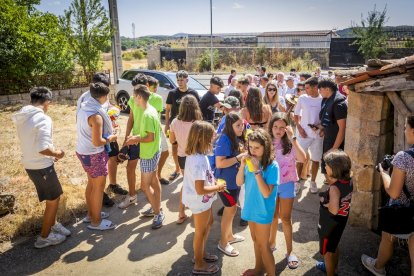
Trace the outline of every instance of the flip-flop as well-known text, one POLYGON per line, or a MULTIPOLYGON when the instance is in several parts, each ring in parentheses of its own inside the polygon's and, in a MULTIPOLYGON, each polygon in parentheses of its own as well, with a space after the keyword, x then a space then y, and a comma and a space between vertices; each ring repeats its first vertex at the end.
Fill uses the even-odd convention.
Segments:
MULTIPOLYGON (((203 257, 204 261, 208 263, 212 263, 218 261, 218 257, 219 256, 208 253, 208 255, 203 257)), ((195 262, 194 257, 192 260, 193 265, 195 262)))
POLYGON ((189 218, 186 214, 185 216, 181 217, 180 216, 176 222, 177 225, 178 223, 178 225, 183 223, 189 218))
POLYGON ((88 229, 93 230, 97 230, 102 231, 114 229, 117 226, 110 221, 105 219, 102 219, 100 225, 96 226, 90 225, 87 226, 88 229))
POLYGON ((217 245, 217 247, 220 251, 226 255, 231 257, 235 257, 239 255, 239 251, 235 250, 235 248, 231 245, 228 243, 225 248, 222 248, 220 244, 217 245))
POLYGON ((169 181, 173 181, 180 176, 180 173, 179 172, 176 172, 172 173, 169 177, 169 181))
POLYGON ((288 264, 289 265, 287 265, 289 269, 296 269, 299 265, 299 259, 295 256, 297 255, 291 254, 288 256, 286 256, 286 257, 288 264), (295 262, 296 262, 296 264, 291 264, 295 262))
POLYGON ((233 240, 229 241, 229 244, 232 244, 240 242, 245 241, 245 237, 238 235, 234 235, 235 238, 233 240))
POLYGON ((192 272, 193 274, 198 275, 211 275, 216 273, 221 269, 216 265, 212 264, 206 269, 193 269, 192 272))
MULTIPOLYGON (((109 213, 105 212, 101 212, 101 219, 105 219, 109 217, 109 213)), ((87 216, 81 220, 83 221, 81 222, 85 223, 89 223, 91 222, 91 218, 88 216, 87 216)))

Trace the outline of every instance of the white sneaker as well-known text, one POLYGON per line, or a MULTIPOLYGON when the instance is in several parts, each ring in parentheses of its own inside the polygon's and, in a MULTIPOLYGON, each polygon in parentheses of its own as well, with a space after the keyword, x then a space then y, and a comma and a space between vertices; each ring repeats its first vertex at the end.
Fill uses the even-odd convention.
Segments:
POLYGON ((126 208, 132 204, 138 203, 137 202, 137 195, 136 195, 132 197, 129 195, 127 195, 123 201, 118 205, 118 208, 124 209, 126 208))
POLYGON ((367 269, 372 273, 377 276, 385 276, 386 274, 385 268, 379 269, 375 268, 376 259, 374 259, 364 254, 361 257, 361 261, 362 263, 365 267, 367 269))
POLYGON ((301 188, 301 184, 298 180, 298 182, 295 182, 294 186, 295 184, 294 190, 295 188, 295 194, 298 194, 300 192, 301 188))
POLYGON ((318 189, 315 181, 310 181, 310 191, 312 194, 316 194, 318 191, 318 189))
POLYGON ((71 232, 60 223, 57 223, 53 226, 52 226, 51 230, 56 233, 66 236, 70 236, 71 234, 71 232))
POLYGON ((62 243, 66 238, 66 236, 51 231, 46 239, 39 236, 36 241, 34 245, 37 248, 43 248, 48 246, 55 245, 62 243))

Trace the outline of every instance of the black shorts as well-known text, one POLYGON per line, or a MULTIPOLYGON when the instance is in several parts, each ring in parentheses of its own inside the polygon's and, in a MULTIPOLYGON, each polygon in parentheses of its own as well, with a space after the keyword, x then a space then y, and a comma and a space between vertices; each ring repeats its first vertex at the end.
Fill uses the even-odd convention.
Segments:
POLYGON ((59 196, 63 194, 62 187, 59 181, 55 170, 53 165, 43 169, 34 170, 30 169, 25 169, 36 188, 39 200, 39 201, 48 200, 56 200, 59 196))
MULTIPOLYGON (((327 252, 335 253, 339 244, 342 235, 347 223, 347 218, 342 219, 338 221, 334 219, 332 214, 329 214, 329 211, 325 210, 324 211, 320 210, 319 226, 318 229, 320 248, 320 254, 323 255, 327 252)), ((319 207, 322 208, 324 207, 319 207)))
POLYGON ((119 153, 119 146, 117 142, 116 141, 114 142, 110 142, 110 147, 111 151, 108 154, 109 158, 117 156, 119 153))
POLYGON ((185 168, 186 157, 184 156, 185 157, 178 156, 178 160, 179 166, 181 170, 184 170, 185 168))
POLYGON ((229 193, 226 192, 226 191, 218 193, 219 196, 225 207, 231 207, 236 205, 237 203, 240 191, 240 188, 236 188, 238 189, 228 190, 229 193))

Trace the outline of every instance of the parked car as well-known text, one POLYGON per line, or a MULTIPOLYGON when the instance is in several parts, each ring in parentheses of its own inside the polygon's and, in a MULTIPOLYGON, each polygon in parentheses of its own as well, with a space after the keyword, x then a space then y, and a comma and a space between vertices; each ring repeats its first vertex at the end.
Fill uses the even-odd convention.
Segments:
MULTIPOLYGON (((129 108, 127 103, 133 92, 133 88, 131 84, 132 79, 139 73, 154 77, 159 81, 159 86, 157 92, 163 99, 163 103, 165 107, 167 97, 169 92, 170 91, 178 87, 176 80, 176 73, 172 72, 163 72, 151 70, 134 69, 130 69, 123 72, 122 76, 117 80, 116 85, 116 95, 115 95, 118 106, 120 107, 122 112, 129 112, 129 108)), ((188 86, 198 92, 200 98, 209 90, 199 82, 193 78, 194 77, 189 76, 188 86)), ((224 95, 225 94, 221 93, 217 96, 220 101, 224 101, 224 95)), ((218 109, 215 113, 221 113, 218 109)))

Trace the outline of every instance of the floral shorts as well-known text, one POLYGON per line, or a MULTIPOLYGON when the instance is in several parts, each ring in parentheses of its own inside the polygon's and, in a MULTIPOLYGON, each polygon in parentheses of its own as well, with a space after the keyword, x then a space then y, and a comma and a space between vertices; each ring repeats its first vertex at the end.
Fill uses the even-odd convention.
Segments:
POLYGON ((105 150, 101 152, 96 154, 88 155, 84 155, 77 153, 76 153, 85 171, 90 177, 95 178, 101 176, 107 176, 108 174, 108 168, 107 164, 109 159, 108 154, 105 150))

